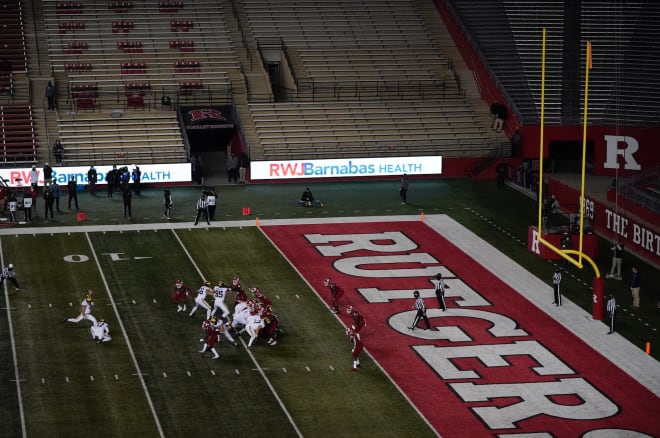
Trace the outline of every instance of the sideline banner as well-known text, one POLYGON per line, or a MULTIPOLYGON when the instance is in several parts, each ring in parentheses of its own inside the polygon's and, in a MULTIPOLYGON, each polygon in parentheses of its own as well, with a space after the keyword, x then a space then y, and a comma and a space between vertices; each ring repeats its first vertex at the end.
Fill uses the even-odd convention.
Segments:
POLYGON ((442 156, 420 156, 416 157, 361 158, 315 160, 267 161, 251 161, 251 180, 277 180, 311 178, 330 178, 400 176, 405 173, 409 175, 425 175, 442 174, 442 156))
MULTIPOLYGON (((141 183, 166 183, 191 182, 191 163, 162 164, 147 164, 143 165, 138 162, 130 165, 117 165, 117 168, 127 167, 130 173, 134 169, 137 164, 141 171, 141 183)), ((53 178, 57 180, 58 184, 65 185, 73 177, 79 186, 88 184, 87 175, 90 166, 76 166, 74 167, 53 167, 53 178)), ((31 166, 26 168, 6 169, 0 169, 0 177, 11 187, 25 187, 29 186, 31 166)), ((112 168, 111 164, 110 165, 95 166, 98 176, 97 184, 106 184, 106 173, 112 168)), ((37 169, 40 187, 44 185, 43 172, 43 168, 39 167, 37 169)))

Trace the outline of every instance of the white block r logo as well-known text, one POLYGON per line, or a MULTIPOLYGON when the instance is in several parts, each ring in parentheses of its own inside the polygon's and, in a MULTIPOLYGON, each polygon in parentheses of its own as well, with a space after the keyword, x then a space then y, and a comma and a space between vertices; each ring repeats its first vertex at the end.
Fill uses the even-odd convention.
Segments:
POLYGON ((629 170, 641 170, 641 167, 634 157, 634 153, 636 153, 639 148, 639 142, 633 137, 627 136, 605 135, 606 147, 606 160, 603 166, 604 168, 613 169, 618 169, 619 167, 617 156, 622 156, 624 160, 624 169, 629 170), (619 147, 619 143, 626 143, 625 147, 619 147))

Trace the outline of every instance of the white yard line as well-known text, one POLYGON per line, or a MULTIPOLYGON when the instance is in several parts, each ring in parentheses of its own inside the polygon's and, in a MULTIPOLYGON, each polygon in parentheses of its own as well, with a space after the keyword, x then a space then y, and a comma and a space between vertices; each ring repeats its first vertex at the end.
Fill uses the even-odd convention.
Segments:
MULTIPOLYGON (((8 291, 7 286, 7 280, 4 283, 4 291, 7 314, 7 319, 9 330, 11 347, 12 349, 12 357, 14 368, 18 402, 22 436, 27 438, 27 435, 25 419, 20 380, 15 340, 13 329, 10 306, 8 291)), ((2 242, 0 239, 0 269, 5 266, 3 250, 2 249, 2 242)))
POLYGON ((139 379, 157 429, 160 437, 164 438, 165 436, 159 418, 152 400, 142 372, 139 365, 131 343, 128 336, 109 285, 101 267, 99 260, 88 233, 84 232, 100 275, 113 308, 114 312, 128 348, 136 373, 139 379))

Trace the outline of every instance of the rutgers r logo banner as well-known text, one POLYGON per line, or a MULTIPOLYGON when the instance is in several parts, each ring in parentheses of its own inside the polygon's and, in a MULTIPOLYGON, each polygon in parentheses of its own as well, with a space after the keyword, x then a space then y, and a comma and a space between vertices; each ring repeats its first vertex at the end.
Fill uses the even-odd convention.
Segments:
POLYGON ((606 159, 603 165, 604 168, 611 169, 620 169, 619 158, 621 156, 623 163, 623 169, 628 170, 634 170, 638 171, 642 168, 635 157, 635 153, 639 150, 639 143, 636 138, 629 136, 609 135, 605 135, 606 149, 606 159))
MULTIPOLYGON (((263 230, 329 306, 331 299, 322 279, 329 276, 345 291, 339 306, 354 305, 368 322, 361 334, 365 347, 441 436, 485 436, 594 437, 611 436, 646 437, 660 435, 657 419, 658 397, 591 347, 531 299, 552 301, 552 288, 489 246, 479 247, 481 241, 467 230, 461 235, 451 218, 432 229, 427 221, 261 226, 263 230), (431 330, 420 324, 411 331, 416 312, 412 307, 414 290, 419 291, 427 306, 431 330), (474 248, 477 254, 491 254, 501 268, 486 268, 458 248, 451 239, 474 248), (441 309, 434 292, 435 278, 440 272, 445 285, 446 312, 441 309)), ((343 312, 340 316, 345 325, 350 325, 349 315, 343 312)), ((555 312, 567 310, 553 307, 555 312)))

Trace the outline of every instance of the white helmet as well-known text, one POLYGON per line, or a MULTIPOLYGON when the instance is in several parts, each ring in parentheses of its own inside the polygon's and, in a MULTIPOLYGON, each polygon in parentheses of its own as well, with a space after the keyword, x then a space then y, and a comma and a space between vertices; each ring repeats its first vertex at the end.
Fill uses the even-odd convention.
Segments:
POLYGON ((8 264, 8 269, 10 269, 10 270, 14 268, 13 264, 9 263, 11 264, 8 264))

